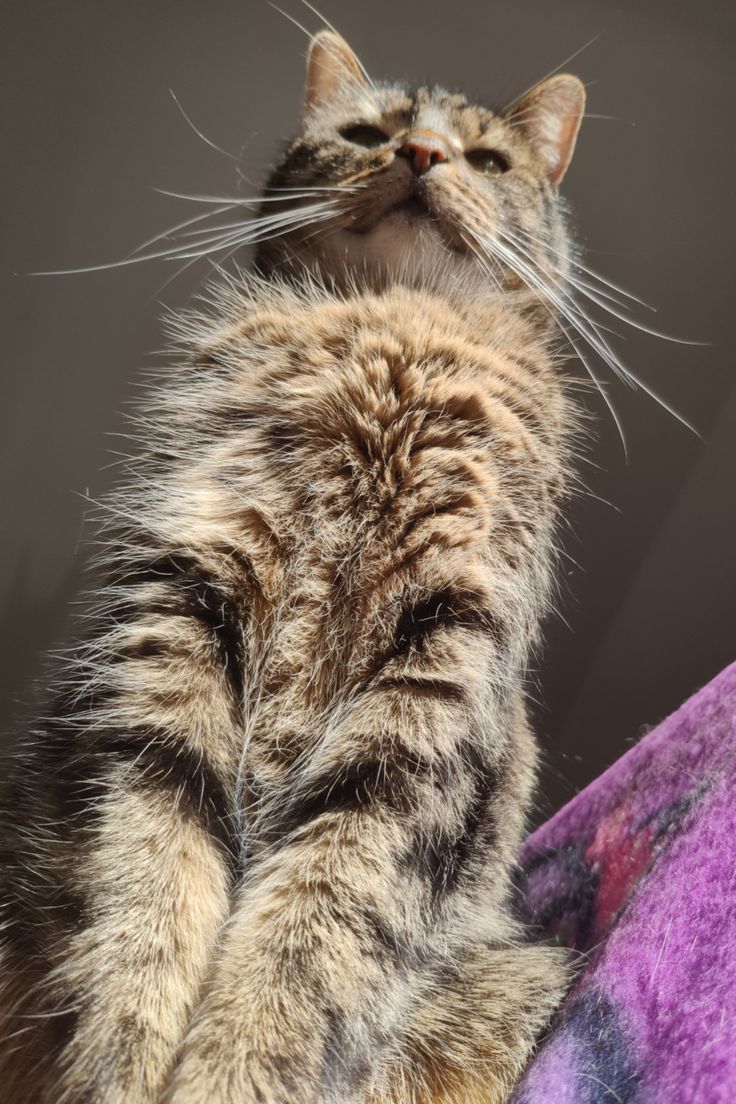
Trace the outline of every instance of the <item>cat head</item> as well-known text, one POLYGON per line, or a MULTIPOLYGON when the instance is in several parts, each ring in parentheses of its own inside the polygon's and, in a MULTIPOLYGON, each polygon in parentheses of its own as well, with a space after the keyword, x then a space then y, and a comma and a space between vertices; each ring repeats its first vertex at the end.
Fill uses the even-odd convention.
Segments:
POLYGON ((261 245, 257 264, 265 272, 310 268, 339 283, 344 276, 380 283, 398 279, 429 284, 461 277, 495 289, 533 285, 533 273, 564 274, 567 247, 558 188, 571 159, 585 103, 584 85, 573 75, 556 75, 542 82, 504 113, 497 113, 438 87, 410 88, 404 84, 372 82, 348 44, 334 32, 322 31, 312 40, 308 57, 303 131, 288 147, 267 185, 264 212, 273 218, 275 234, 261 245))

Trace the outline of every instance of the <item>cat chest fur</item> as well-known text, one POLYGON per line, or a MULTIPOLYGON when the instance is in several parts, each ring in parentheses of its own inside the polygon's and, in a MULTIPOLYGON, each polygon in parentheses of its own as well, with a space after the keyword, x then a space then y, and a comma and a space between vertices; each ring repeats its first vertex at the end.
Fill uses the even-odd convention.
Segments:
POLYGON ((319 739, 327 714, 353 715, 366 732, 386 726, 386 715, 416 735, 417 748, 437 740, 433 715, 471 709, 496 690, 500 672, 514 673, 525 658, 529 626, 536 622, 547 584, 545 548, 564 480, 562 428, 570 423, 567 400, 537 328, 507 306, 468 303, 398 287, 379 294, 329 299, 315 288, 254 287, 229 299, 226 320, 203 335, 201 319, 188 332, 201 348, 189 388, 181 388, 172 420, 189 436, 186 493, 177 487, 179 540, 191 546, 207 534, 202 553, 212 556, 211 533, 248 564, 247 594, 259 593, 259 604, 249 600, 248 664, 257 681, 257 702, 247 699, 252 756, 268 755, 260 771, 279 775, 319 739), (403 725, 407 713, 423 717, 422 725, 403 725))

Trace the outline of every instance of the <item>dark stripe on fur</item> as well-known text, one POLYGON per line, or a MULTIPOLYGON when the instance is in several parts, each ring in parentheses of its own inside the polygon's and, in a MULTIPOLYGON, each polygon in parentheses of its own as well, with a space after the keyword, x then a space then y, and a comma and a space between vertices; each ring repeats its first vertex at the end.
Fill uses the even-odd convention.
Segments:
POLYGON ((340 773, 330 773, 312 782, 307 793, 294 799, 283 814, 279 824, 280 834, 287 835, 328 813, 359 812, 380 804, 397 812, 406 812, 414 808, 417 774, 425 774, 427 767, 413 760, 410 764, 401 757, 394 757, 390 760, 377 758, 347 764, 340 773))
POLYGON ((441 898, 454 890, 467 870, 471 860, 477 853, 479 838, 483 836, 484 851, 492 845, 492 838, 495 833, 495 826, 490 816, 490 803, 498 787, 499 780, 497 771, 490 769, 484 773, 474 776, 474 792, 466 807, 461 831, 453 833, 442 825, 429 832, 421 829, 417 832, 405 857, 407 865, 420 872, 428 880, 433 899, 441 898))
POLYGON ((506 634, 498 619, 489 611, 483 608, 483 597, 460 589, 448 588, 436 592, 406 608, 399 617, 395 631, 392 656, 404 655, 412 648, 422 648, 431 634, 442 628, 453 627, 467 628, 490 635, 499 648, 503 646, 506 634))
POLYGON ((118 767, 122 767, 137 785, 165 790, 174 796, 179 811, 196 819, 233 860, 238 856, 237 843, 231 829, 231 804, 223 784, 204 753, 192 749, 177 735, 162 729, 136 726, 120 731, 111 728, 94 729, 90 739, 84 734, 77 738, 79 750, 75 751, 75 734, 66 725, 62 731, 57 729, 47 747, 51 766, 55 758, 59 764, 55 774, 61 815, 66 819, 88 819, 95 816, 98 807, 119 783, 118 767))
POLYGON ((404 690, 414 696, 424 698, 434 698, 445 701, 462 702, 466 699, 466 692, 464 687, 459 683, 444 679, 418 676, 407 676, 394 678, 382 679, 378 687, 382 689, 395 689, 404 690))
POLYGON ((243 691, 244 654, 242 617, 237 610, 232 594, 196 558, 183 553, 172 552, 123 568, 112 580, 113 585, 123 585, 129 589, 127 619, 143 613, 153 613, 191 617, 206 629, 213 642, 237 704, 241 702, 243 691), (151 583, 164 584, 167 588, 160 596, 148 597, 139 604, 134 592, 137 586, 151 583))

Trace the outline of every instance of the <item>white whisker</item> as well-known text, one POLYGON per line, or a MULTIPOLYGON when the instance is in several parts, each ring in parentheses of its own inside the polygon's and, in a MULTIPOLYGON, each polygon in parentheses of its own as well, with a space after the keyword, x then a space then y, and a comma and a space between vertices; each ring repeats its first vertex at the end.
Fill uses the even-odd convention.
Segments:
MULTIPOLYGON (((258 208, 263 203, 285 202, 280 196, 255 196, 251 197, 225 196, 190 194, 155 188, 156 193, 169 197, 198 203, 219 204, 229 204, 234 207, 241 206, 248 208, 258 208)), ((312 199, 315 193, 320 193, 324 191, 336 191, 347 195, 352 189, 341 187, 328 189, 314 188, 289 189, 291 199, 304 198, 312 199)))
POLYGON ((216 216, 232 209, 233 204, 224 204, 213 211, 208 211, 193 217, 165 230, 158 233, 139 245, 131 252, 130 256, 140 253, 147 248, 168 237, 172 237, 181 231, 194 224, 216 216))
MULTIPOLYGON (((629 386, 640 388, 675 418, 697 435, 697 431, 678 411, 631 371, 621 360, 602 333, 607 328, 592 319, 571 296, 565 287, 552 285, 539 268, 535 259, 519 240, 501 232, 491 239, 480 228, 468 226, 468 230, 487 256, 498 255, 552 313, 601 394, 613 417, 626 453, 626 442, 620 420, 601 381, 582 352, 572 332, 582 339, 619 378, 629 386)), ((632 320, 616 311, 604 301, 600 305, 623 321, 634 325, 632 320)), ((661 336, 647 327, 639 327, 646 332, 661 336)), ((586 297, 595 302, 595 293, 588 292, 586 297)), ((575 279, 569 282, 575 286, 575 279)))
POLYGON ((595 34, 544 76, 540 79, 536 81, 521 94, 513 98, 502 110, 502 114, 506 114, 513 106, 513 104, 524 100, 525 96, 537 86, 555 75, 597 41, 603 34, 606 28, 603 28, 595 34))
POLYGON ((240 159, 213 142, 202 133, 189 116, 184 109, 172 88, 169 88, 169 92, 176 105, 185 121, 197 136, 207 145, 217 152, 222 154, 237 163, 240 159))
POLYGON ((222 227, 203 227, 197 233, 197 240, 172 245, 170 248, 147 253, 141 252, 118 261, 80 267, 71 269, 30 273, 36 276, 66 275, 79 274, 120 268, 155 260, 177 260, 194 259, 219 252, 224 249, 244 247, 332 218, 338 210, 333 201, 325 200, 319 203, 307 205, 233 224, 237 228, 231 233, 226 233, 222 227))

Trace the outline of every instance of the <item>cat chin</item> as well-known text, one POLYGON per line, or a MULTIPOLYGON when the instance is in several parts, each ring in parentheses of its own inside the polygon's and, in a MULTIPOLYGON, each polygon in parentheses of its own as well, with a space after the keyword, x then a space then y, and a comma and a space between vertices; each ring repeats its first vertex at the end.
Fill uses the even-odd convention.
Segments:
POLYGON ((429 216, 416 216, 400 209, 391 212, 369 231, 358 235, 350 231, 340 231, 320 244, 320 266, 325 274, 339 281, 347 271, 352 278, 380 286, 397 282, 432 288, 443 288, 460 280, 464 285, 477 283, 479 288, 487 282, 471 255, 460 251, 448 242, 439 221, 429 216))

